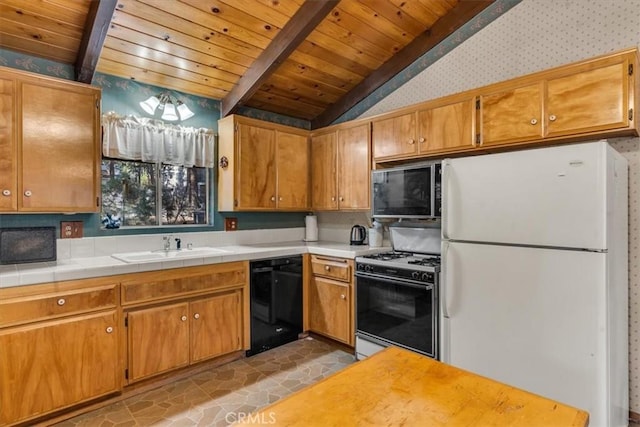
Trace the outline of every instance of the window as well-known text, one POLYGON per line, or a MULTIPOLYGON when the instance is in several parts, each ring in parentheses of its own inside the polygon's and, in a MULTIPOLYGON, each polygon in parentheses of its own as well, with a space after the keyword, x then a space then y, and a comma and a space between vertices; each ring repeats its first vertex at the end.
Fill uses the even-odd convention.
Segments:
POLYGON ((120 219, 120 226, 169 226, 191 224, 208 224, 208 195, 209 169, 202 167, 188 167, 104 158, 102 162, 102 211, 103 217, 109 214, 120 219))

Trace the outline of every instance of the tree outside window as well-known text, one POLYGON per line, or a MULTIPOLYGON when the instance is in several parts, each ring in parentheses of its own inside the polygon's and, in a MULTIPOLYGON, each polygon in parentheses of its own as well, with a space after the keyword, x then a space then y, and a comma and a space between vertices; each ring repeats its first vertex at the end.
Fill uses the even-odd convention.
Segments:
POLYGON ((120 217, 121 225, 125 227, 154 226, 171 226, 197 224, 208 224, 208 169, 201 167, 189 167, 110 159, 102 160, 102 212, 104 217, 108 214, 120 217))

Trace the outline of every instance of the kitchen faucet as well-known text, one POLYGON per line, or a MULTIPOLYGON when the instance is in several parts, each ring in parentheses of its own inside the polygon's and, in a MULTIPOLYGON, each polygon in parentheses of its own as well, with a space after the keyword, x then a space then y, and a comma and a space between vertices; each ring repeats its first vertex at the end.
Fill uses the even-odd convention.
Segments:
POLYGON ((164 245, 163 249, 165 250, 163 251, 169 251, 171 248, 171 237, 170 235, 168 236, 163 236, 164 245))
POLYGON ((181 239, 179 238, 175 238, 176 246, 176 250, 181 250, 181 239))

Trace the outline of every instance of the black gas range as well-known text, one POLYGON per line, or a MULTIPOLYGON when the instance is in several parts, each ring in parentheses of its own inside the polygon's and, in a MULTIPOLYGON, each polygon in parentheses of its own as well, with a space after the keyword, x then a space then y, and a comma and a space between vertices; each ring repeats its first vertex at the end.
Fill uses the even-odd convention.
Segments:
POLYGON ((440 256, 429 254, 424 254, 401 251, 392 251, 375 254, 362 256, 356 258, 356 271, 358 272, 390 277, 411 279, 427 283, 434 283, 440 270, 440 256))
POLYGON ((440 259, 439 252, 439 230, 427 229, 398 229, 393 243, 402 242, 400 251, 394 243, 394 251, 356 257, 356 358, 360 359, 365 358, 390 345, 396 345, 437 359, 439 355, 439 288, 440 259), (431 252, 420 252, 413 250, 418 247, 431 252))

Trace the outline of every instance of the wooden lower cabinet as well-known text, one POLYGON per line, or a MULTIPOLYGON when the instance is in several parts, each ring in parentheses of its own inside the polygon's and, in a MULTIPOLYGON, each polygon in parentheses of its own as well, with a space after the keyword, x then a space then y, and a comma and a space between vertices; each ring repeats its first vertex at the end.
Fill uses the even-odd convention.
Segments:
POLYGON ((191 332, 190 336, 191 358, 192 363, 236 351, 241 350, 242 319, 241 298, 240 290, 218 295, 191 303, 191 332))
POLYGON ((134 382, 184 366, 242 349, 242 290, 234 290, 179 303, 134 310, 127 313, 128 345, 128 381, 134 382))
POLYGON ((355 340, 355 314, 353 284, 353 261, 349 259, 311 255, 308 263, 310 272, 305 292, 305 300, 306 310, 305 321, 306 329, 349 345, 353 347, 355 340))
POLYGON ((184 366, 189 365, 189 354, 188 339, 189 335, 188 312, 189 308, 187 303, 181 303, 129 312, 127 318, 128 340, 128 380, 134 381, 184 366))
POLYGON ((96 313, 8 328, 0 331, 0 426, 8 425, 27 420, 92 399, 119 391, 122 385, 119 363, 119 336, 116 310, 96 313))
POLYGON ((349 283, 345 283, 313 276, 309 288, 309 324, 312 331, 325 335, 342 342, 350 344, 350 288, 349 283))

